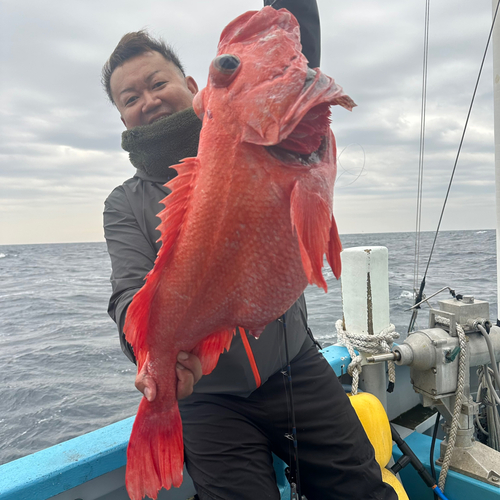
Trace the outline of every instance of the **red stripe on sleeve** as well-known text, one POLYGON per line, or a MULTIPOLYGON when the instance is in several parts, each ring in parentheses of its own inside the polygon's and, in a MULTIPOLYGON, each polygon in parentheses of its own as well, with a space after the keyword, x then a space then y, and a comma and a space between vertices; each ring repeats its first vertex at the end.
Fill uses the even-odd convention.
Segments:
POLYGON ((247 335, 245 331, 242 327, 238 327, 239 329, 240 335, 242 339, 251 367, 255 380, 257 388, 261 386, 261 380, 254 356, 248 340, 247 335))

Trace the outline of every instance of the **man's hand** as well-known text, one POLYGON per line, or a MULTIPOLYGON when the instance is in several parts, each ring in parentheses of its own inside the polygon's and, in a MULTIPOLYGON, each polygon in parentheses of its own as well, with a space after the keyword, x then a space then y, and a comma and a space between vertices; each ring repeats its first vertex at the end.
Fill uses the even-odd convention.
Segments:
MULTIPOLYGON (((176 367, 177 380, 177 399, 180 400, 192 394, 194 386, 200 379, 202 375, 201 363, 198 357, 192 354, 181 351, 178 355, 176 367)), ((155 399, 157 391, 156 383, 148 371, 149 361, 149 354, 141 370, 136 376, 135 385, 138 390, 143 393, 147 400, 151 402, 155 399)))
POLYGON ((195 384, 202 378, 202 370, 201 363, 198 357, 190 353, 181 351, 178 355, 177 360, 176 371, 178 379, 177 386, 177 399, 180 400, 192 394, 195 384))

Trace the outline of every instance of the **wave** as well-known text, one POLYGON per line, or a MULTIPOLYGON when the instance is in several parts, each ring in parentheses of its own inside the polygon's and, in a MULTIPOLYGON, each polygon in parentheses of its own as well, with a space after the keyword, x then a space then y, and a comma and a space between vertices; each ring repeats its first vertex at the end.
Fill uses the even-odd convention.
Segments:
POLYGON ((0 294, 0 299, 10 298, 12 297, 24 295, 34 295, 35 293, 35 291, 20 291, 22 292, 17 292, 1 295, 0 294))
POLYGON ((0 253, 0 258, 5 258, 6 256, 6 254, 2 253, 0 253))
MULTIPOLYGON (((141 396, 134 386, 135 367, 121 352, 115 326, 106 311, 111 288, 108 277, 111 271, 106 243, 72 244, 2 246, 0 251, 6 258, 5 263, 0 257, 0 336, 2 343, 0 362, 8 368, 0 371, 0 443, 0 464, 60 441, 70 433, 71 437, 88 432, 108 423, 130 416, 141 396), (106 381, 97 397, 93 381, 97 377, 106 381)), ((497 310, 495 243, 489 231, 477 238, 471 237, 479 230, 443 232, 428 276, 426 293, 431 294, 449 283, 456 291, 469 290, 476 296, 488 301, 493 316, 497 310)), ((407 233, 341 235, 344 247, 379 245, 389 248, 389 283, 391 321, 400 333, 407 330, 411 314, 407 309, 413 302, 413 263, 414 243, 408 232, 407 233)), ((323 346, 335 343, 335 320, 342 317, 341 281, 336 281, 328 267, 325 272, 329 290, 327 294, 316 286, 307 287, 306 294, 310 328, 323 346)), ((430 248, 435 234, 423 232, 421 248, 430 248)), ((419 327, 427 327, 428 315, 426 306, 419 314, 419 327)))

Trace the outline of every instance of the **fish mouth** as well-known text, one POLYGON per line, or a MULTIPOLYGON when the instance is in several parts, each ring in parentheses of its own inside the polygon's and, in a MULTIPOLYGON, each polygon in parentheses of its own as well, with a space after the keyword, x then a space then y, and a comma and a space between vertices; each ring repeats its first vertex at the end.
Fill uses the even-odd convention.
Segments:
POLYGON ((330 126, 330 103, 326 102, 312 107, 303 117, 286 138, 277 144, 272 146, 267 146, 266 149, 272 156, 281 162, 290 165, 310 166, 318 163, 324 160, 327 149, 330 126))

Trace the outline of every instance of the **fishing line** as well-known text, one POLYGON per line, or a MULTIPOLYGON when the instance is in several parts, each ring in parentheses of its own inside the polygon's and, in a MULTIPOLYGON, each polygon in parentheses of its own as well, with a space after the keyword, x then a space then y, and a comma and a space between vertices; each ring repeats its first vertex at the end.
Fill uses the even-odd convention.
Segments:
POLYGON ((351 185, 359 179, 363 173, 365 169, 366 161, 366 154, 365 150, 361 144, 350 144, 347 146, 345 146, 337 157, 337 165, 344 171, 339 175, 337 175, 335 182, 338 190, 339 187, 343 188, 351 185), (359 173, 353 181, 347 184, 343 185, 338 185, 340 179, 345 173, 351 174, 349 170, 344 167, 340 159, 342 155, 348 147, 352 146, 356 145, 361 148, 363 155, 363 163, 361 169, 359 173))
MULTIPOLYGON (((474 102, 483 68, 493 31, 500 4, 500 0, 499 0, 496 7, 483 56, 480 67, 468 112, 458 149, 451 176, 443 205, 432 246, 423 278, 420 287, 419 293, 415 302, 422 300, 423 292, 425 285, 425 281, 428 271, 434 250, 444 213, 453 181, 462 147, 469 120, 474 102)), ((412 331, 415 323, 418 312, 418 308, 415 308, 409 325, 408 333, 412 331)))

